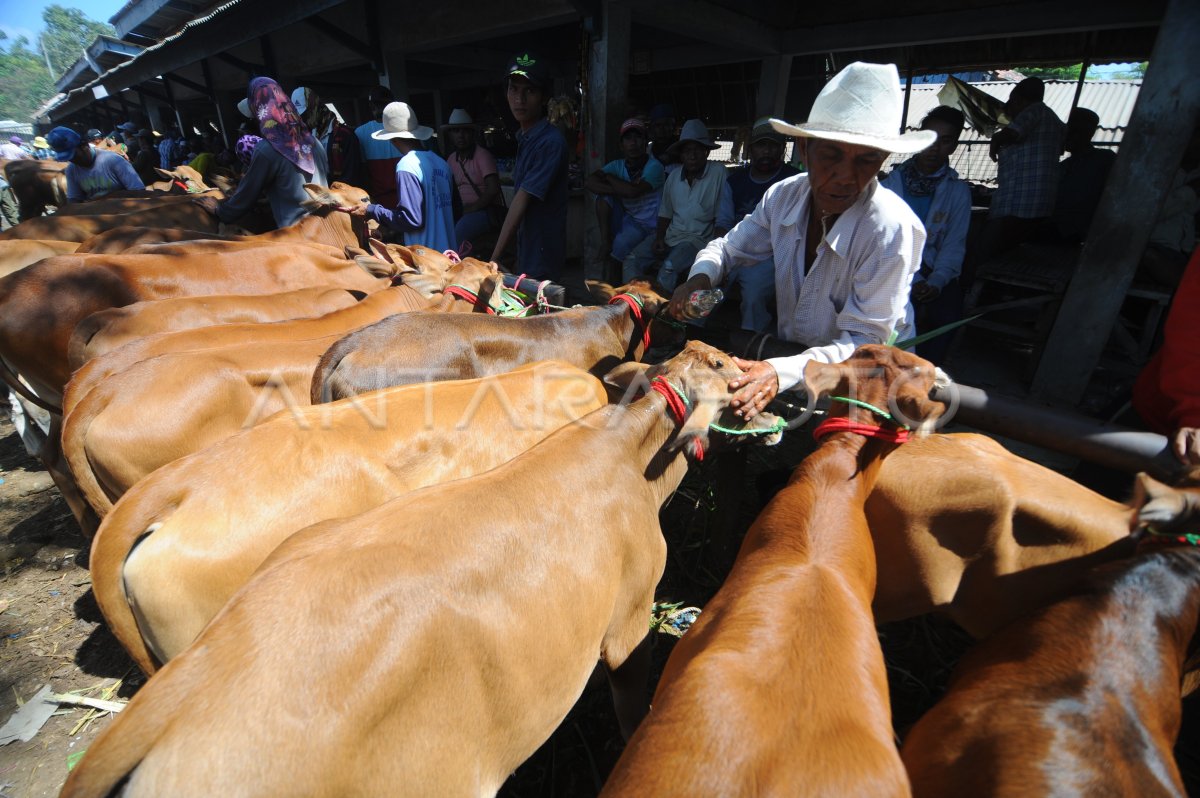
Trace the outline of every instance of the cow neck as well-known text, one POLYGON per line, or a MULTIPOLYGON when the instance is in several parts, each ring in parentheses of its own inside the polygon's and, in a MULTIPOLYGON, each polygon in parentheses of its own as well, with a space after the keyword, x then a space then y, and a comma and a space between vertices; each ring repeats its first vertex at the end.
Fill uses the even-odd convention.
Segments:
POLYGON ((682 448, 668 451, 667 446, 674 438, 679 425, 671 414, 664 396, 656 392, 650 392, 632 403, 608 406, 599 410, 598 423, 588 426, 611 440, 613 446, 620 452, 621 463, 610 464, 623 468, 635 468, 644 476, 658 508, 677 489, 688 469, 688 460, 682 448))
POLYGON ((608 306, 618 308, 618 313, 612 317, 611 327, 620 339, 628 341, 625 351, 625 359, 640 362, 648 348, 650 339, 649 326, 651 318, 646 314, 640 301, 627 294, 618 294, 608 301, 608 306))

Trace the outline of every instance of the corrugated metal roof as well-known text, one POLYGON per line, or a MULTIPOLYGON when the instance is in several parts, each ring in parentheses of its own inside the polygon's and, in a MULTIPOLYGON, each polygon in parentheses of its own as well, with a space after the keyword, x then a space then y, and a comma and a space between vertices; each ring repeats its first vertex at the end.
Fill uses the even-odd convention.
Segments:
MULTIPOLYGON (((1096 112, 1100 119, 1100 127, 1092 140, 1098 145, 1106 144, 1119 145, 1132 112, 1141 84, 1141 80, 1115 80, 1111 81, 1085 81, 1079 104, 1096 112)), ((996 181, 996 164, 991 161, 988 151, 989 140, 968 127, 963 133, 958 150, 951 156, 950 163, 965 180, 994 185, 996 181)), ((914 84, 911 90, 907 129, 916 130, 925 115, 939 104, 937 96, 943 84, 914 84)), ((1075 81, 1045 81, 1045 102, 1064 122, 1069 114, 1077 85, 1075 81)), ((1016 82, 994 81, 969 84, 999 99, 1006 101, 1016 82)), ((892 156, 884 167, 889 170, 898 157, 892 156)))

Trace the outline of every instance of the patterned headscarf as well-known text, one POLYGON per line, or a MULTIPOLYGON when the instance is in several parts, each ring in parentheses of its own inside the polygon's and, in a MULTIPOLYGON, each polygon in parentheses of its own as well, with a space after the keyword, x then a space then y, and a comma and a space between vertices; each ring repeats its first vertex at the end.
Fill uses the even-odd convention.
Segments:
POLYGON ((235 146, 235 152, 237 157, 243 168, 248 166, 252 157, 253 152, 259 141, 263 141, 261 137, 251 134, 247 134, 240 137, 235 146))
POLYGON ((273 79, 259 76, 250 82, 248 96, 251 110, 258 122, 261 134, 278 153, 310 175, 315 174, 315 164, 313 155, 315 140, 297 113, 291 99, 273 79))

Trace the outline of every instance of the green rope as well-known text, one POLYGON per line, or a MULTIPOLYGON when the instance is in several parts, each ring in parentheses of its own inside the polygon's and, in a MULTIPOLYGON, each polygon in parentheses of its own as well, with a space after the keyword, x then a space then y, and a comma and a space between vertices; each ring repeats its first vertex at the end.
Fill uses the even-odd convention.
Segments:
POLYGON ((869 403, 853 398, 837 396, 831 396, 830 399, 834 401, 839 401, 869 410, 885 420, 892 421, 904 429, 910 429, 907 425, 901 424, 888 412, 877 407, 869 403))
POLYGON ((718 432, 733 436, 748 435, 762 435, 771 434, 782 431, 788 423, 782 418, 777 417, 775 424, 771 428, 755 429, 744 428, 742 429, 736 429, 726 428, 715 423, 710 423, 709 428, 718 432))
POLYGON ((985 315, 981 313, 942 326, 930 331, 894 344, 896 348, 908 350, 939 336, 952 331, 973 321, 985 315))
POLYGON ((1168 532, 1162 532, 1151 526, 1146 526, 1143 531, 1152 537, 1161 539, 1165 542, 1176 542, 1183 543, 1194 546, 1200 546, 1200 534, 1190 533, 1185 533, 1179 534, 1168 532))

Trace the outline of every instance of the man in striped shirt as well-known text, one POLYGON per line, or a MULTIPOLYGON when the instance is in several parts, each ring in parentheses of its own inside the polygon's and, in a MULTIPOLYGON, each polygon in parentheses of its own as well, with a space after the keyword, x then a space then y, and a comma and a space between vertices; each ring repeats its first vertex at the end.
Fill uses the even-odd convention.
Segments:
POLYGON ((736 392, 732 403, 741 417, 753 418, 779 391, 802 387, 804 365, 813 360, 829 363, 844 361, 861 344, 887 342, 894 332, 905 338, 912 330, 909 295, 912 278, 920 265, 926 231, 904 200, 878 184, 876 177, 889 152, 908 154, 923 150, 936 139, 936 133, 921 131, 899 135, 902 99, 896 66, 855 62, 844 69, 817 96, 807 123, 795 125, 772 119, 772 125, 783 135, 795 136, 808 171, 770 186, 757 208, 726 235, 711 242, 697 255, 687 280, 674 292, 669 309, 678 319, 691 292, 720 284, 731 271, 774 257, 779 338, 808 346, 801 355, 757 361, 734 359, 744 373, 729 384, 736 392))

